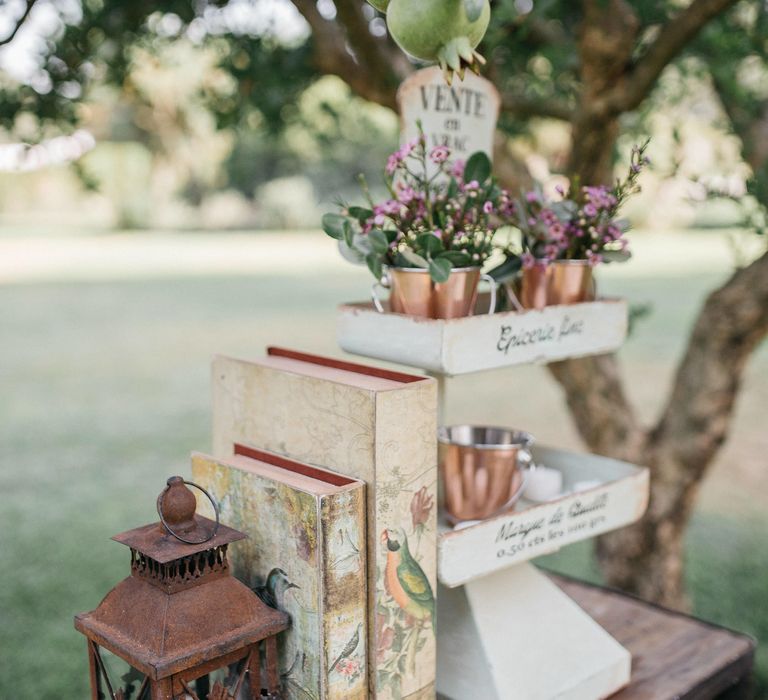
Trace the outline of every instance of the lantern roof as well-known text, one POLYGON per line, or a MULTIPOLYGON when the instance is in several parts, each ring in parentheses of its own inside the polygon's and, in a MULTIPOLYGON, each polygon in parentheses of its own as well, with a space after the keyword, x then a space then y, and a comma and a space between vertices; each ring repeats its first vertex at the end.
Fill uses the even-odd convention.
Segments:
POLYGON ((286 629, 289 623, 287 613, 266 606, 247 586, 231 576, 224 577, 171 594, 132 575, 120 583, 108 594, 96 610, 75 616, 75 627, 100 646, 114 653, 155 681, 226 655, 286 629))
MULTIPOLYGON (((207 540, 194 544, 182 543, 173 535, 168 532, 161 523, 151 523, 116 535, 111 538, 162 564, 247 538, 244 533, 220 524, 214 536, 207 540)), ((203 516, 194 514, 194 527, 187 530, 186 534, 191 535, 190 539, 200 540, 207 534, 211 534, 216 526, 215 522, 203 516)))

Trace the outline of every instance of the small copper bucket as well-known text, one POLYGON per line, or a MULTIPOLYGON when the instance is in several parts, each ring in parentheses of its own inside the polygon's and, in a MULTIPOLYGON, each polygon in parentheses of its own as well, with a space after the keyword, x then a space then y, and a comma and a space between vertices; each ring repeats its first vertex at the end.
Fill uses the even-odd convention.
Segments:
POLYGON ((496 283, 489 275, 481 274, 480 267, 453 268, 448 279, 445 283, 435 283, 431 278, 428 270, 417 268, 404 268, 392 267, 387 269, 384 279, 372 285, 372 299, 377 310, 382 313, 385 311, 377 292, 379 286, 390 290, 389 308, 391 312, 426 318, 439 319, 457 318, 472 315, 477 300, 478 286, 480 280, 488 281, 491 285, 490 303, 488 313, 494 313, 496 304, 496 283))
POLYGON ((574 304, 594 300, 596 292, 591 263, 585 260, 560 260, 547 263, 536 261, 532 267, 523 270, 519 301, 510 288, 510 294, 513 298, 513 303, 525 309, 541 309, 546 306, 574 304))
POLYGON ((527 432, 495 427, 459 425, 439 428, 438 437, 441 448, 440 465, 444 506, 448 519, 453 522, 484 519, 504 511, 514 505, 522 493, 528 471, 532 466, 531 447, 534 441, 532 436, 527 432))

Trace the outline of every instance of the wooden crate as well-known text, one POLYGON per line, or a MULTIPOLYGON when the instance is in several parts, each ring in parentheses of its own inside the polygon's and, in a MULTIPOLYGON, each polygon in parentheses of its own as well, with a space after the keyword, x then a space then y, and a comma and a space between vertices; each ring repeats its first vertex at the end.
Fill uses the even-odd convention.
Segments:
POLYGON ((647 508, 649 489, 648 469, 617 460, 588 454, 581 454, 541 447, 533 447, 534 462, 563 472, 565 491, 572 489, 574 484, 585 481, 599 481, 600 485, 541 504, 519 501, 514 511, 456 529, 443 519, 438 524, 438 580, 447 587, 455 587, 508 567, 557 550, 562 546, 616 529, 639 519, 647 508))
MULTIPOLYGON (((338 341, 342 349, 351 353, 419 368, 436 374, 456 375, 526 363, 541 363, 614 351, 623 344, 627 331, 627 302, 619 299, 602 299, 592 302, 520 312, 513 311, 446 320, 423 319, 400 314, 377 312, 370 303, 353 303, 341 305, 338 316, 338 341)), ((481 295, 477 309, 487 309, 487 296, 481 295)))

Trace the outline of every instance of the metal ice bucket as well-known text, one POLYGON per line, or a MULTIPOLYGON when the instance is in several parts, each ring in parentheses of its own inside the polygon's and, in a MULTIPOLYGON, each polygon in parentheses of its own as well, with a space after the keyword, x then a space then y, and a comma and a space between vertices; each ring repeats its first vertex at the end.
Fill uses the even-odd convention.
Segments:
POLYGON ((441 448, 440 471, 442 480, 444 505, 448 518, 454 522, 487 518, 510 508, 521 495, 526 475, 532 464, 530 448, 534 441, 533 437, 527 432, 498 427, 459 425, 438 428, 438 438, 441 448))

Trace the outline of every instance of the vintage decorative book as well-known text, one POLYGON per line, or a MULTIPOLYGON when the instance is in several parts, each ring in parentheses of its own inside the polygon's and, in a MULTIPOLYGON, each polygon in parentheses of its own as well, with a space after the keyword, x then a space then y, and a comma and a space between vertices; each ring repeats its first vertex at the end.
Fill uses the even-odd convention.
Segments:
MULTIPOLYGON (((192 455, 193 479, 209 491, 220 507, 222 520, 249 535, 229 553, 234 575, 251 587, 265 603, 290 614, 291 626, 279 639, 279 669, 285 699, 290 700, 364 700, 368 697, 365 538, 365 486, 363 482, 262 451, 236 445, 234 456, 220 460, 198 453, 192 455)), ((207 506, 207 499, 201 499, 200 508, 207 506)))
POLYGON ((437 448, 436 444, 437 386, 433 379, 270 347, 265 358, 252 362, 223 357, 214 358, 213 369, 214 454, 222 459, 232 455, 236 444, 265 449, 365 481, 366 485, 367 517, 369 691, 372 698, 387 700, 434 698, 436 651, 435 633, 437 448))

